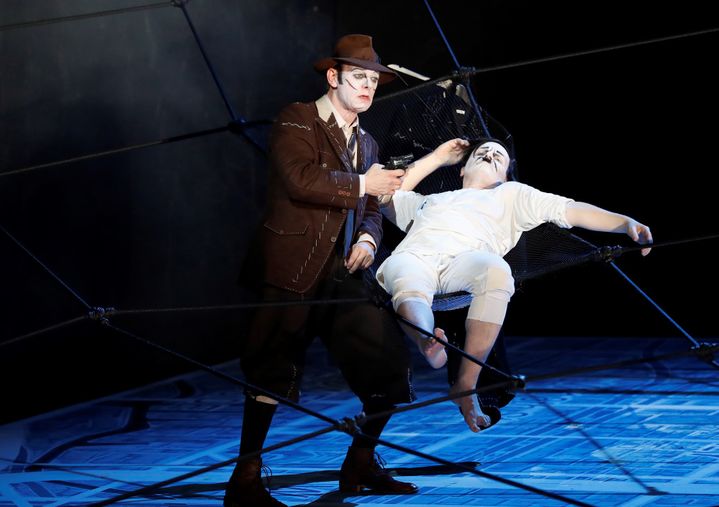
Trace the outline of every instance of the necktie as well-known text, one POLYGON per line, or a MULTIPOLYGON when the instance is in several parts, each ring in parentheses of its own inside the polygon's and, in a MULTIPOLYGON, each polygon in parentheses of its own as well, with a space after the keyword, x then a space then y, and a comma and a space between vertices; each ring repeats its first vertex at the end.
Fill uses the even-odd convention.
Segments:
MULTIPOLYGON (((354 209, 349 209, 347 213, 347 219, 345 225, 345 231, 343 255, 346 258, 351 248, 352 244, 354 228, 354 209)), ((347 151, 351 165, 354 166, 355 153, 356 149, 356 130, 354 127, 348 140, 347 151)))
POLYGON ((355 163, 356 143, 356 128, 352 128, 347 145, 347 149, 350 160, 350 164, 354 167, 355 163))

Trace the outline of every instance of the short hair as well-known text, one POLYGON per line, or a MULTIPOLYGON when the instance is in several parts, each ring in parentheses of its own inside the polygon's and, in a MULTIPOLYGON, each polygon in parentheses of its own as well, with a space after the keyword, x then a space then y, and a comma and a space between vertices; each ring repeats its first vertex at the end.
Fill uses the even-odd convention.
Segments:
POLYGON ((343 66, 342 62, 338 62, 337 64, 332 67, 337 71, 337 75, 338 83, 342 84, 342 66, 343 66))

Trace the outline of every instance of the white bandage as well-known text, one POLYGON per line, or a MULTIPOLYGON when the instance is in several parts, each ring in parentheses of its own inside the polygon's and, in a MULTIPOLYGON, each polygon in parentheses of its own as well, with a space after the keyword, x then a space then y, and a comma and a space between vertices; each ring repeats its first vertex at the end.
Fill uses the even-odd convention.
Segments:
POLYGON ((390 256, 379 269, 377 277, 379 283, 392 297, 393 306, 396 310, 400 304, 406 301, 415 301, 432 306, 433 296, 437 290, 437 269, 431 263, 434 257, 417 256, 408 252, 401 252, 390 256))
POLYGON ((473 297, 468 313, 469 318, 502 325, 504 320, 508 304, 515 289, 510 266, 498 255, 473 249, 456 255, 418 255, 408 252, 401 252, 390 256, 380 268, 377 277, 379 282, 392 297, 393 306, 396 310, 402 302, 415 301, 426 304, 431 307, 435 294, 445 294, 462 291, 469 292, 473 297))
POLYGON ((502 325, 505 317, 508 304, 514 292, 514 280, 508 266, 502 266, 507 263, 501 259, 501 263, 493 263, 487 266, 485 272, 476 277, 470 289, 473 296, 468 313, 468 318, 481 321, 502 325))

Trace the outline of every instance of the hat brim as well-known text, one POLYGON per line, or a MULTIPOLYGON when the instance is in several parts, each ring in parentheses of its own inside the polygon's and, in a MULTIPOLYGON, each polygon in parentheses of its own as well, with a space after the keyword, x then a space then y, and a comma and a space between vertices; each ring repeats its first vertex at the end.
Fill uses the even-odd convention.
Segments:
POLYGON ((334 57, 330 57, 319 60, 313 64, 316 71, 321 73, 332 67, 333 67, 339 63, 343 63, 357 66, 363 68, 376 71, 380 73, 379 84, 385 84, 395 79, 397 75, 392 69, 373 61, 354 58, 334 57))

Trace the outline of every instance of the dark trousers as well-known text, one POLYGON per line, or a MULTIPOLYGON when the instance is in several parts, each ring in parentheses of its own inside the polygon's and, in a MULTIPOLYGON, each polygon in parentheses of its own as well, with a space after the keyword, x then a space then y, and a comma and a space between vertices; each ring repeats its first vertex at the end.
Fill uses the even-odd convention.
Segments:
POLYGON ((360 272, 350 275, 344 267, 341 256, 333 256, 316 286, 308 293, 301 295, 273 287, 264 287, 264 301, 296 301, 296 305, 258 308, 244 342, 241 357, 241 365, 246 378, 249 383, 295 401, 299 400, 301 383, 305 368, 305 354, 314 338, 319 336, 350 387, 363 403, 380 400, 393 404, 413 402, 415 397, 411 381, 410 355, 407 343, 393 315, 369 301, 368 289, 360 272), (307 300, 332 300, 361 298, 362 302, 336 304, 306 305, 307 300))

